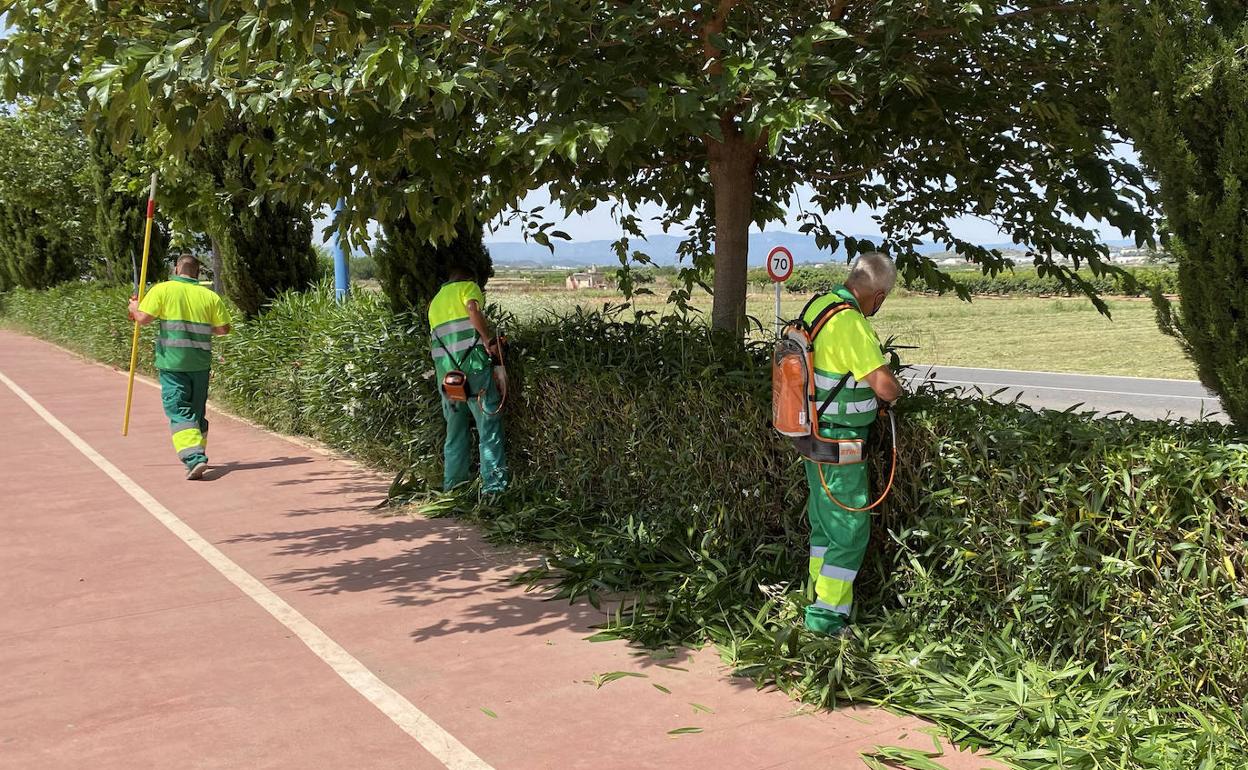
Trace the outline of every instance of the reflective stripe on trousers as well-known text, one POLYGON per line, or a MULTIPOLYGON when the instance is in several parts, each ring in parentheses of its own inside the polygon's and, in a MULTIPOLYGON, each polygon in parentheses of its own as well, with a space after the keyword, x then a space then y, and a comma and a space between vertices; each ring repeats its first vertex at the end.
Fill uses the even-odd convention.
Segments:
MULTIPOLYGON (((811 528, 811 543, 808 565, 809 584, 812 602, 806 609, 806 626, 812 630, 822 633, 836 633, 847 623, 853 604, 853 585, 865 554, 869 538, 870 518, 868 513, 847 511, 828 497, 819 478, 819 466, 807 460, 806 467, 809 495, 807 510, 811 528)), ((849 465, 823 465, 824 480, 835 497, 849 507, 862 507, 868 503, 869 482, 866 462, 849 465)))
POLYGON ((201 462, 206 462, 206 436, 208 429, 208 421, 205 415, 209 376, 208 371, 184 372, 161 370, 158 373, 162 391, 162 402, 166 415, 169 420, 172 443, 178 457, 188 469, 201 462))

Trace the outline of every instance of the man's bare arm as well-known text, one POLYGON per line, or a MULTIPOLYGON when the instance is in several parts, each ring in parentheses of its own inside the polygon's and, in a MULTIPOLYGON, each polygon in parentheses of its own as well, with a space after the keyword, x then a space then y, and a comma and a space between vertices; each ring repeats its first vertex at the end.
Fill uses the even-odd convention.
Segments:
POLYGON ((129 302, 129 315, 131 319, 137 322, 141 326, 145 326, 157 320, 156 317, 143 312, 138 309, 139 305, 138 300, 132 297, 129 302))
POLYGON ((488 322, 476 300, 470 300, 466 305, 470 322, 480 337, 482 341, 488 349, 493 345, 493 336, 488 322))
POLYGON ((895 402, 904 392, 900 382, 886 364, 878 368, 867 375, 865 380, 875 393, 878 399, 890 403, 895 402))
POLYGON ((212 334, 217 336, 221 336, 229 334, 232 328, 231 324, 226 324, 222 326, 217 326, 212 328, 212 334))

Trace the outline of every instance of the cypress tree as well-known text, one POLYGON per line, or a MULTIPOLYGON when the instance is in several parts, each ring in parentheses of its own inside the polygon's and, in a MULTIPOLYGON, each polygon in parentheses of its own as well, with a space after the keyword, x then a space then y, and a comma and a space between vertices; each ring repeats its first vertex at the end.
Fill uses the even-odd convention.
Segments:
POLYGON ((3 275, 0 284, 6 289, 15 286, 30 289, 44 289, 82 277, 84 267, 81 250, 81 243, 58 222, 52 221, 38 209, 17 203, 0 206, 0 271, 3 275))
MULTIPOLYGON (((141 188, 146 181, 129 172, 123 159, 115 155, 104 138, 97 132, 91 143, 91 179, 96 199, 93 231, 100 260, 94 271, 96 279, 115 284, 129 284, 133 282, 142 257, 147 195, 129 191, 141 188)), ((164 280, 168 274, 168 255, 170 232, 158 215, 153 226, 147 273, 149 282, 164 280)))
POLYGON ((257 192, 254 177, 255 167, 248 155, 247 140, 273 141, 272 132, 232 119, 223 129, 207 137, 190 158, 191 168, 199 173, 202 217, 216 256, 220 256, 223 291, 248 318, 259 314, 267 302, 286 291, 305 291, 320 277, 313 247, 311 216, 307 206, 257 192))
POLYGON ((1114 98, 1117 115, 1159 184, 1162 204, 1170 233, 1169 246, 1178 261, 1180 306, 1177 313, 1159 297, 1159 321, 1163 329, 1178 336, 1196 365, 1201 381, 1220 396, 1225 410, 1237 427, 1248 431, 1248 53, 1248 7, 1240 0, 1136 0, 1114 8, 1109 17, 1114 31, 1111 58, 1120 87, 1114 98))
POLYGON ((451 267, 460 267, 474 274, 482 288, 494 273, 491 257, 483 242, 483 230, 478 222, 466 222, 460 226, 454 239, 447 244, 433 244, 417 235, 415 227, 407 216, 383 224, 381 241, 375 253, 377 275, 383 290, 395 311, 420 310, 427 306, 440 287, 448 279, 451 267))
POLYGON ((233 214, 215 233, 219 245, 223 270, 223 285, 226 295, 249 317, 257 315, 269 300, 288 290, 303 291, 316 281, 318 274, 316 256, 312 246, 312 224, 308 208, 266 198, 254 208, 236 200, 233 214))

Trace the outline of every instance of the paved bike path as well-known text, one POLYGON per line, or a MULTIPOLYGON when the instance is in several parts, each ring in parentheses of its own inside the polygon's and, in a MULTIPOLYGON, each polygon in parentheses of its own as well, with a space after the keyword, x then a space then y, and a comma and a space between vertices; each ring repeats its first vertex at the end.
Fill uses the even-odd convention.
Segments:
MULTIPOLYGON (((0 593, 0 767, 370 768, 375 767, 616 768, 860 768, 856 753, 876 745, 932 746, 922 722, 870 709, 811 714, 784 696, 729 677, 710 650, 678 660, 654 661, 620 643, 586 643, 601 613, 590 607, 549 601, 509 584, 531 557, 487 545, 473 528, 456 522, 388 515, 374 507, 384 499, 388 480, 341 458, 214 413, 209 449, 214 468, 206 482, 186 482, 173 455, 156 388, 138 382, 129 438, 119 436, 126 377, 40 342, 0 330, 0 562, 6 570, 0 593), (612 671, 645 673, 594 687, 593 676, 612 671), (683 726, 703 728, 699 734, 668 735, 683 726)), ((951 754, 939 760, 952 769, 990 766, 987 760, 951 754)))

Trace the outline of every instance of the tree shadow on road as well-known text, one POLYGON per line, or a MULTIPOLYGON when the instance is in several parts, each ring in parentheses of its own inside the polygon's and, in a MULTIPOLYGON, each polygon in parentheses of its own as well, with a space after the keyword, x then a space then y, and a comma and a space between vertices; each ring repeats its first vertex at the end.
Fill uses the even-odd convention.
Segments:
MULTIPOLYGON (((545 637, 559 631, 591 636, 619 604, 606 602, 598 609, 585 602, 569 603, 540 588, 528 590, 514 578, 543 563, 543 558, 517 548, 491 546, 474 527, 450 519, 430 519, 406 515, 297 530, 240 535, 228 543, 273 543, 275 556, 293 568, 266 577, 270 585, 295 586, 317 595, 374 594, 378 612, 392 617, 385 624, 411 625, 408 635, 415 643, 464 634, 485 635, 502 632, 505 637, 545 637)), ((669 664, 686 659, 684 652, 655 657, 639 653, 635 666, 669 664)))

